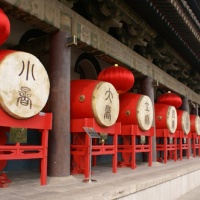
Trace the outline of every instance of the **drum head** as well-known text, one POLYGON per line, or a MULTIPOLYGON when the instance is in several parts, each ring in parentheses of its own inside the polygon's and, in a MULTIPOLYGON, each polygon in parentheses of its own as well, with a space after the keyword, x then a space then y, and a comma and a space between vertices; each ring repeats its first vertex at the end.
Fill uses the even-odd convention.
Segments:
POLYGON ((92 97, 92 108, 94 115, 95 119, 99 125, 104 126, 106 127, 111 126, 115 123, 118 117, 119 113, 119 97, 117 92, 113 85, 107 82, 99 82, 94 89, 92 97))
POLYGON ((150 98, 148 96, 144 95, 142 95, 139 100, 137 106, 137 117, 140 128, 145 131, 150 129, 152 125, 153 121, 153 105, 150 98))
POLYGON ((195 121, 195 128, 197 135, 200 135, 200 117, 198 116, 196 116, 195 121))
POLYGON ((1 106, 7 113, 16 118, 22 119, 31 117, 39 113, 43 108, 48 100, 49 94, 50 85, 48 76, 46 71, 44 67, 40 61, 36 57, 29 53, 21 52, 13 51, 15 52, 8 53, 0 62, 0 102, 1 106))
POLYGON ((188 134, 190 131, 190 117, 188 112, 184 111, 183 110, 181 122, 182 122, 182 129, 185 134, 188 134))
POLYGON ((167 126, 169 130, 170 133, 175 133, 175 132, 177 128, 177 112, 175 107, 173 106, 169 106, 167 113, 167 120, 166 118, 167 122, 167 126))

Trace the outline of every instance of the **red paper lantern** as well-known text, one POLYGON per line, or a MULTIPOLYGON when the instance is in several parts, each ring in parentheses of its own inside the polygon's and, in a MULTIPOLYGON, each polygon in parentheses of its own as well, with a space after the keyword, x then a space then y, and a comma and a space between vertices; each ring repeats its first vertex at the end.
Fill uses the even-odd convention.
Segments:
POLYGON ((157 103, 165 104, 173 106, 176 108, 179 108, 182 104, 182 99, 177 95, 173 93, 169 92, 164 94, 163 94, 158 97, 157 99, 157 103))
POLYGON ((101 71, 98 76, 98 80, 103 81, 110 82, 116 89, 119 94, 124 93, 131 89, 134 83, 134 77, 131 71, 123 67, 119 66, 116 63, 115 65, 107 68, 101 71))
POLYGON ((10 22, 8 18, 5 14, 1 8, 0 11, 0 45, 4 43, 7 39, 10 34, 10 22))

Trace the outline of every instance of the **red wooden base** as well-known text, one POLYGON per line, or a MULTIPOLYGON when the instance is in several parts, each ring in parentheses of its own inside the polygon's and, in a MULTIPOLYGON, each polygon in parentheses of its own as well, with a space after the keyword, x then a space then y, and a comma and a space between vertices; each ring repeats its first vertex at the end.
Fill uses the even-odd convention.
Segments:
POLYGON ((86 132, 84 131, 83 127, 89 127, 94 128, 94 130, 98 133, 107 133, 109 137, 110 135, 112 138, 112 144, 97 144, 97 143, 96 139, 93 139, 92 144, 92 158, 93 166, 96 166, 96 156, 99 155, 112 155, 112 169, 113 173, 117 173, 117 143, 118 143, 117 139, 117 134, 120 133, 121 129, 121 125, 120 123, 116 123, 115 125, 108 127, 100 127, 96 122, 94 118, 84 118, 82 119, 71 119, 71 170, 71 174, 77 174, 84 173, 86 179, 89 178, 90 173, 90 161, 91 157, 90 152, 90 138, 86 132))
POLYGON ((133 169, 137 168, 136 167, 136 153, 140 153, 144 152, 148 153, 148 162, 149 166, 152 166, 152 137, 154 134, 154 130, 152 127, 150 130, 146 131, 141 131, 138 125, 121 125, 121 133, 118 135, 123 137, 123 144, 119 144, 118 147, 118 152, 122 153, 122 155, 123 161, 118 163, 118 166, 121 167, 125 166, 126 167, 130 167, 133 169), (146 136, 147 138, 148 143, 146 144, 136 144, 136 138, 142 136, 146 136))
POLYGON ((5 188, 9 186, 8 184, 11 183, 11 180, 7 178, 7 177, 6 173, 1 173, 0 176, 0 188, 5 188))
POLYGON ((177 146, 177 151, 179 151, 180 155, 180 160, 182 160, 183 156, 183 150, 187 151, 186 152, 186 156, 189 160, 190 152, 190 143, 191 133, 187 134, 187 135, 183 133, 185 132, 181 131, 176 131, 178 143, 177 146), (185 143, 184 144, 184 139, 187 142, 185 143))
POLYGON ((168 155, 170 159, 171 157, 172 159, 172 155, 173 157, 175 162, 177 159, 177 137, 176 133, 172 134, 166 129, 156 129, 156 147, 157 155, 159 155, 157 159, 158 162, 162 162, 167 163, 168 155), (168 141, 171 137, 172 139, 172 143, 169 143, 168 141), (163 156, 162 154, 163 152, 163 156))
POLYGON ((12 145, 0 145, 0 160, 9 160, 30 159, 41 159, 41 174, 40 181, 41 185, 46 185, 47 173, 47 162, 48 136, 48 132, 52 127, 52 114, 50 113, 40 113, 31 118, 25 119, 17 119, 13 118, 6 113, 0 109, 0 126, 3 127, 28 128, 26 129, 38 129, 41 133, 41 145, 20 145, 19 143, 12 145))
POLYGON ((193 152, 193 156, 195 159, 196 155, 200 156, 200 135, 197 135, 197 133, 191 133, 192 145, 191 143, 192 146, 193 152))

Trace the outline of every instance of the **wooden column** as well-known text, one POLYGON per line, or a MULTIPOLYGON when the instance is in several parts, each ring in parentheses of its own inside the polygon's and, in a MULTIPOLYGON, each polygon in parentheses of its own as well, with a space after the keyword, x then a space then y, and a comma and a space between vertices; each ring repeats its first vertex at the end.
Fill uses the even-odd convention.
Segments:
POLYGON ((178 109, 182 110, 187 111, 189 114, 190 112, 189 106, 188 99, 187 97, 183 97, 182 100, 182 104, 180 108, 178 109))
MULTIPOLYGON (((154 108, 154 89, 152 85, 152 83, 153 79, 149 77, 144 77, 146 78, 142 79, 140 83, 141 83, 141 94, 147 95, 151 100, 154 108)), ((154 135, 152 143, 153 148, 152 151, 153 155, 152 156, 152 161, 155 162, 156 162, 157 157, 156 152, 156 139, 155 135, 156 133, 154 128, 154 135)), ((153 125, 151 126, 155 127, 155 120, 153 120, 153 125)))
POLYGON ((63 32, 55 32, 50 39, 50 92, 49 104, 50 110, 53 114, 53 126, 52 130, 49 135, 48 173, 49 176, 61 177, 70 175, 70 79, 71 57, 71 48, 66 46, 66 38, 67 34, 63 32))

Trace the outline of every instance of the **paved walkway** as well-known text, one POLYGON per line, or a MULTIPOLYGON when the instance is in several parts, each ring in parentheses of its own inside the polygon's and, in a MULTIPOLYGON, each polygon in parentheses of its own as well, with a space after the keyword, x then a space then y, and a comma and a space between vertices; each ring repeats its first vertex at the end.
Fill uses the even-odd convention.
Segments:
MULTIPOLYGON (((36 172, 8 172, 7 175, 13 182, 6 188, 0 188, 0 200, 76 200, 107 200, 111 199, 130 200, 171 200, 177 199, 176 194, 185 194, 186 192, 180 188, 185 188, 188 180, 190 188, 186 187, 189 191, 196 187, 200 186, 200 163, 200 157, 189 159, 185 159, 176 162, 172 161, 168 161, 167 164, 159 163, 154 163, 152 167, 148 167, 146 163, 140 165, 134 170, 127 168, 118 168, 118 172, 116 174, 112 173, 112 166, 100 166, 93 168, 93 172, 92 179, 96 179, 98 182, 87 183, 83 183, 83 175, 70 176, 58 178, 59 177, 48 177, 48 184, 45 186, 40 186, 40 174, 36 172), (141 194, 130 197, 125 195, 136 194, 136 193, 141 194), (188 179, 187 174, 193 175, 188 179), (175 192, 171 192, 170 188, 175 190, 175 192), (179 183, 178 178, 183 181, 179 183), (155 191, 149 193, 146 191, 155 191), (159 187, 159 191, 155 189, 159 187), (195 173, 199 174, 197 177, 195 173), (171 180, 177 180, 174 182, 171 180), (160 188, 164 188, 161 191, 160 188)), ((200 187, 179 198, 182 200, 200 199, 200 187)))
POLYGON ((186 194, 177 199, 178 200, 200 200, 200 186, 198 187, 197 187, 189 192, 189 193, 186 194))

